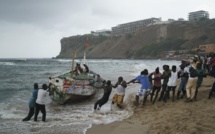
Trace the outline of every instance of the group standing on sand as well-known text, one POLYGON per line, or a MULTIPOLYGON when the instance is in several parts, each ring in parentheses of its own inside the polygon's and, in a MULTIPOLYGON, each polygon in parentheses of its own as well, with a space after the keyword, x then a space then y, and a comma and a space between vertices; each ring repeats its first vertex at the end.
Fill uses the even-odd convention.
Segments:
MULTIPOLYGON (((140 83, 141 87, 137 90, 135 101, 137 106, 139 103, 139 99, 142 95, 143 97, 143 105, 145 104, 147 100, 147 96, 151 95, 150 99, 153 105, 155 103, 161 89, 161 91, 160 96, 158 100, 159 101, 163 100, 165 103, 169 98, 170 100, 170 92, 172 92, 172 101, 175 101, 175 99, 180 99, 185 97, 186 95, 186 99, 185 102, 191 102, 197 100, 198 90, 202 83, 204 77, 208 75, 215 77, 215 54, 211 55, 209 55, 204 59, 207 61, 201 60, 200 60, 198 56, 196 56, 191 60, 182 60, 182 62, 180 66, 180 71, 177 71, 177 68, 174 64, 169 70, 169 65, 164 65, 163 68, 163 72, 161 75, 159 68, 157 67, 154 72, 153 72, 148 75, 148 71, 149 70, 145 69, 135 78, 126 83, 121 76, 118 78, 118 82, 114 86, 110 84, 109 86, 114 87, 112 88, 117 88, 116 94, 114 96, 112 100, 112 104, 116 103, 119 108, 122 108, 123 103, 123 99, 125 95, 125 90, 127 86, 127 84, 134 83, 140 83), (177 85, 177 79, 180 79, 180 83, 178 88, 177 93, 176 93, 177 85), (149 82, 153 80, 154 81, 153 85, 151 82, 149 82), (202 64, 204 61, 205 65, 202 64), (161 82, 163 79, 163 83, 161 82), (176 96, 175 98, 175 92, 176 96), (153 78, 151 77, 154 76, 153 78)), ((208 99, 210 99, 212 95, 215 91, 215 83, 214 81, 212 88, 209 93, 208 99)), ((97 110, 96 108, 93 109, 97 110)))

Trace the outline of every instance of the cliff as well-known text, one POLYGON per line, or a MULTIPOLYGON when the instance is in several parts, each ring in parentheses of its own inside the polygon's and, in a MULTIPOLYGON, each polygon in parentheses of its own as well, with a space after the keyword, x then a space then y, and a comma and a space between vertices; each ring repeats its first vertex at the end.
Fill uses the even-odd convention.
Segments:
POLYGON ((158 54, 162 51, 177 50, 191 49, 197 47, 201 44, 215 43, 215 19, 211 20, 206 20, 198 22, 174 22, 169 24, 155 25, 143 28, 131 34, 127 34, 122 36, 113 37, 95 36, 90 35, 76 36, 68 37, 61 39, 61 51, 57 58, 72 58, 72 52, 75 51, 77 52, 77 58, 83 57, 83 53, 87 51, 87 58, 156 58, 158 54), (89 47, 86 49, 85 45, 88 38, 89 47))

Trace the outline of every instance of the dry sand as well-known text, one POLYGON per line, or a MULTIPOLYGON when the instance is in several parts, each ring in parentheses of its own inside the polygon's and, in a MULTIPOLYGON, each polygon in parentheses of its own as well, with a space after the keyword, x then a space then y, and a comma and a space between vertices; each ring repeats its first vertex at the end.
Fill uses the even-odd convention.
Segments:
POLYGON ((168 99, 167 103, 157 101, 153 106, 148 97, 148 100, 145 106, 139 106, 134 110, 134 114, 130 117, 121 121, 114 122, 109 124, 94 125, 89 129, 87 130, 87 134, 143 134, 147 133, 164 134, 200 134, 204 133, 205 134, 209 133, 210 134, 215 133, 215 99, 213 96, 209 101, 208 94, 214 79, 210 77, 204 79, 203 83, 199 90, 198 100, 193 102, 185 102, 185 99, 175 100, 175 103, 168 99))

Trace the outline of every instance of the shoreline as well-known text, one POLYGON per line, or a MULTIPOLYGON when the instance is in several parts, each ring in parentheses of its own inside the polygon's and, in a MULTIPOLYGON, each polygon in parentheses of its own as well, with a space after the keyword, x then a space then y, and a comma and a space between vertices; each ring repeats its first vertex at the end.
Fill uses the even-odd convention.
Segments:
POLYGON ((212 133, 215 128, 213 124, 215 121, 215 116, 213 111, 215 111, 214 100, 215 99, 213 96, 209 101, 208 94, 215 79, 211 77, 208 77, 203 80, 202 86, 199 89, 197 99, 199 100, 193 102, 185 103, 185 99, 180 99, 173 102, 170 100, 167 101, 167 103, 161 102, 156 101, 154 105, 150 104, 149 98, 144 107, 142 106, 137 107, 134 111, 134 114, 127 118, 121 121, 117 121, 107 124, 92 124, 91 128, 87 129, 86 134, 93 134, 97 133, 108 134, 128 134, 135 133, 133 134, 152 133, 178 133, 182 134, 187 133, 212 133))

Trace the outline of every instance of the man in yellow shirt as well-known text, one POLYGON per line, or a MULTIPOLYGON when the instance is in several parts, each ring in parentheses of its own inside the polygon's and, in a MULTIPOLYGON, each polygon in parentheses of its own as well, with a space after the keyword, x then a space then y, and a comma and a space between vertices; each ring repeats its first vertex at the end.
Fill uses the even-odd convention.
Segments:
POLYGON ((197 58, 198 57, 194 57, 193 61, 194 63, 194 68, 197 69, 197 65, 200 63, 197 58))

